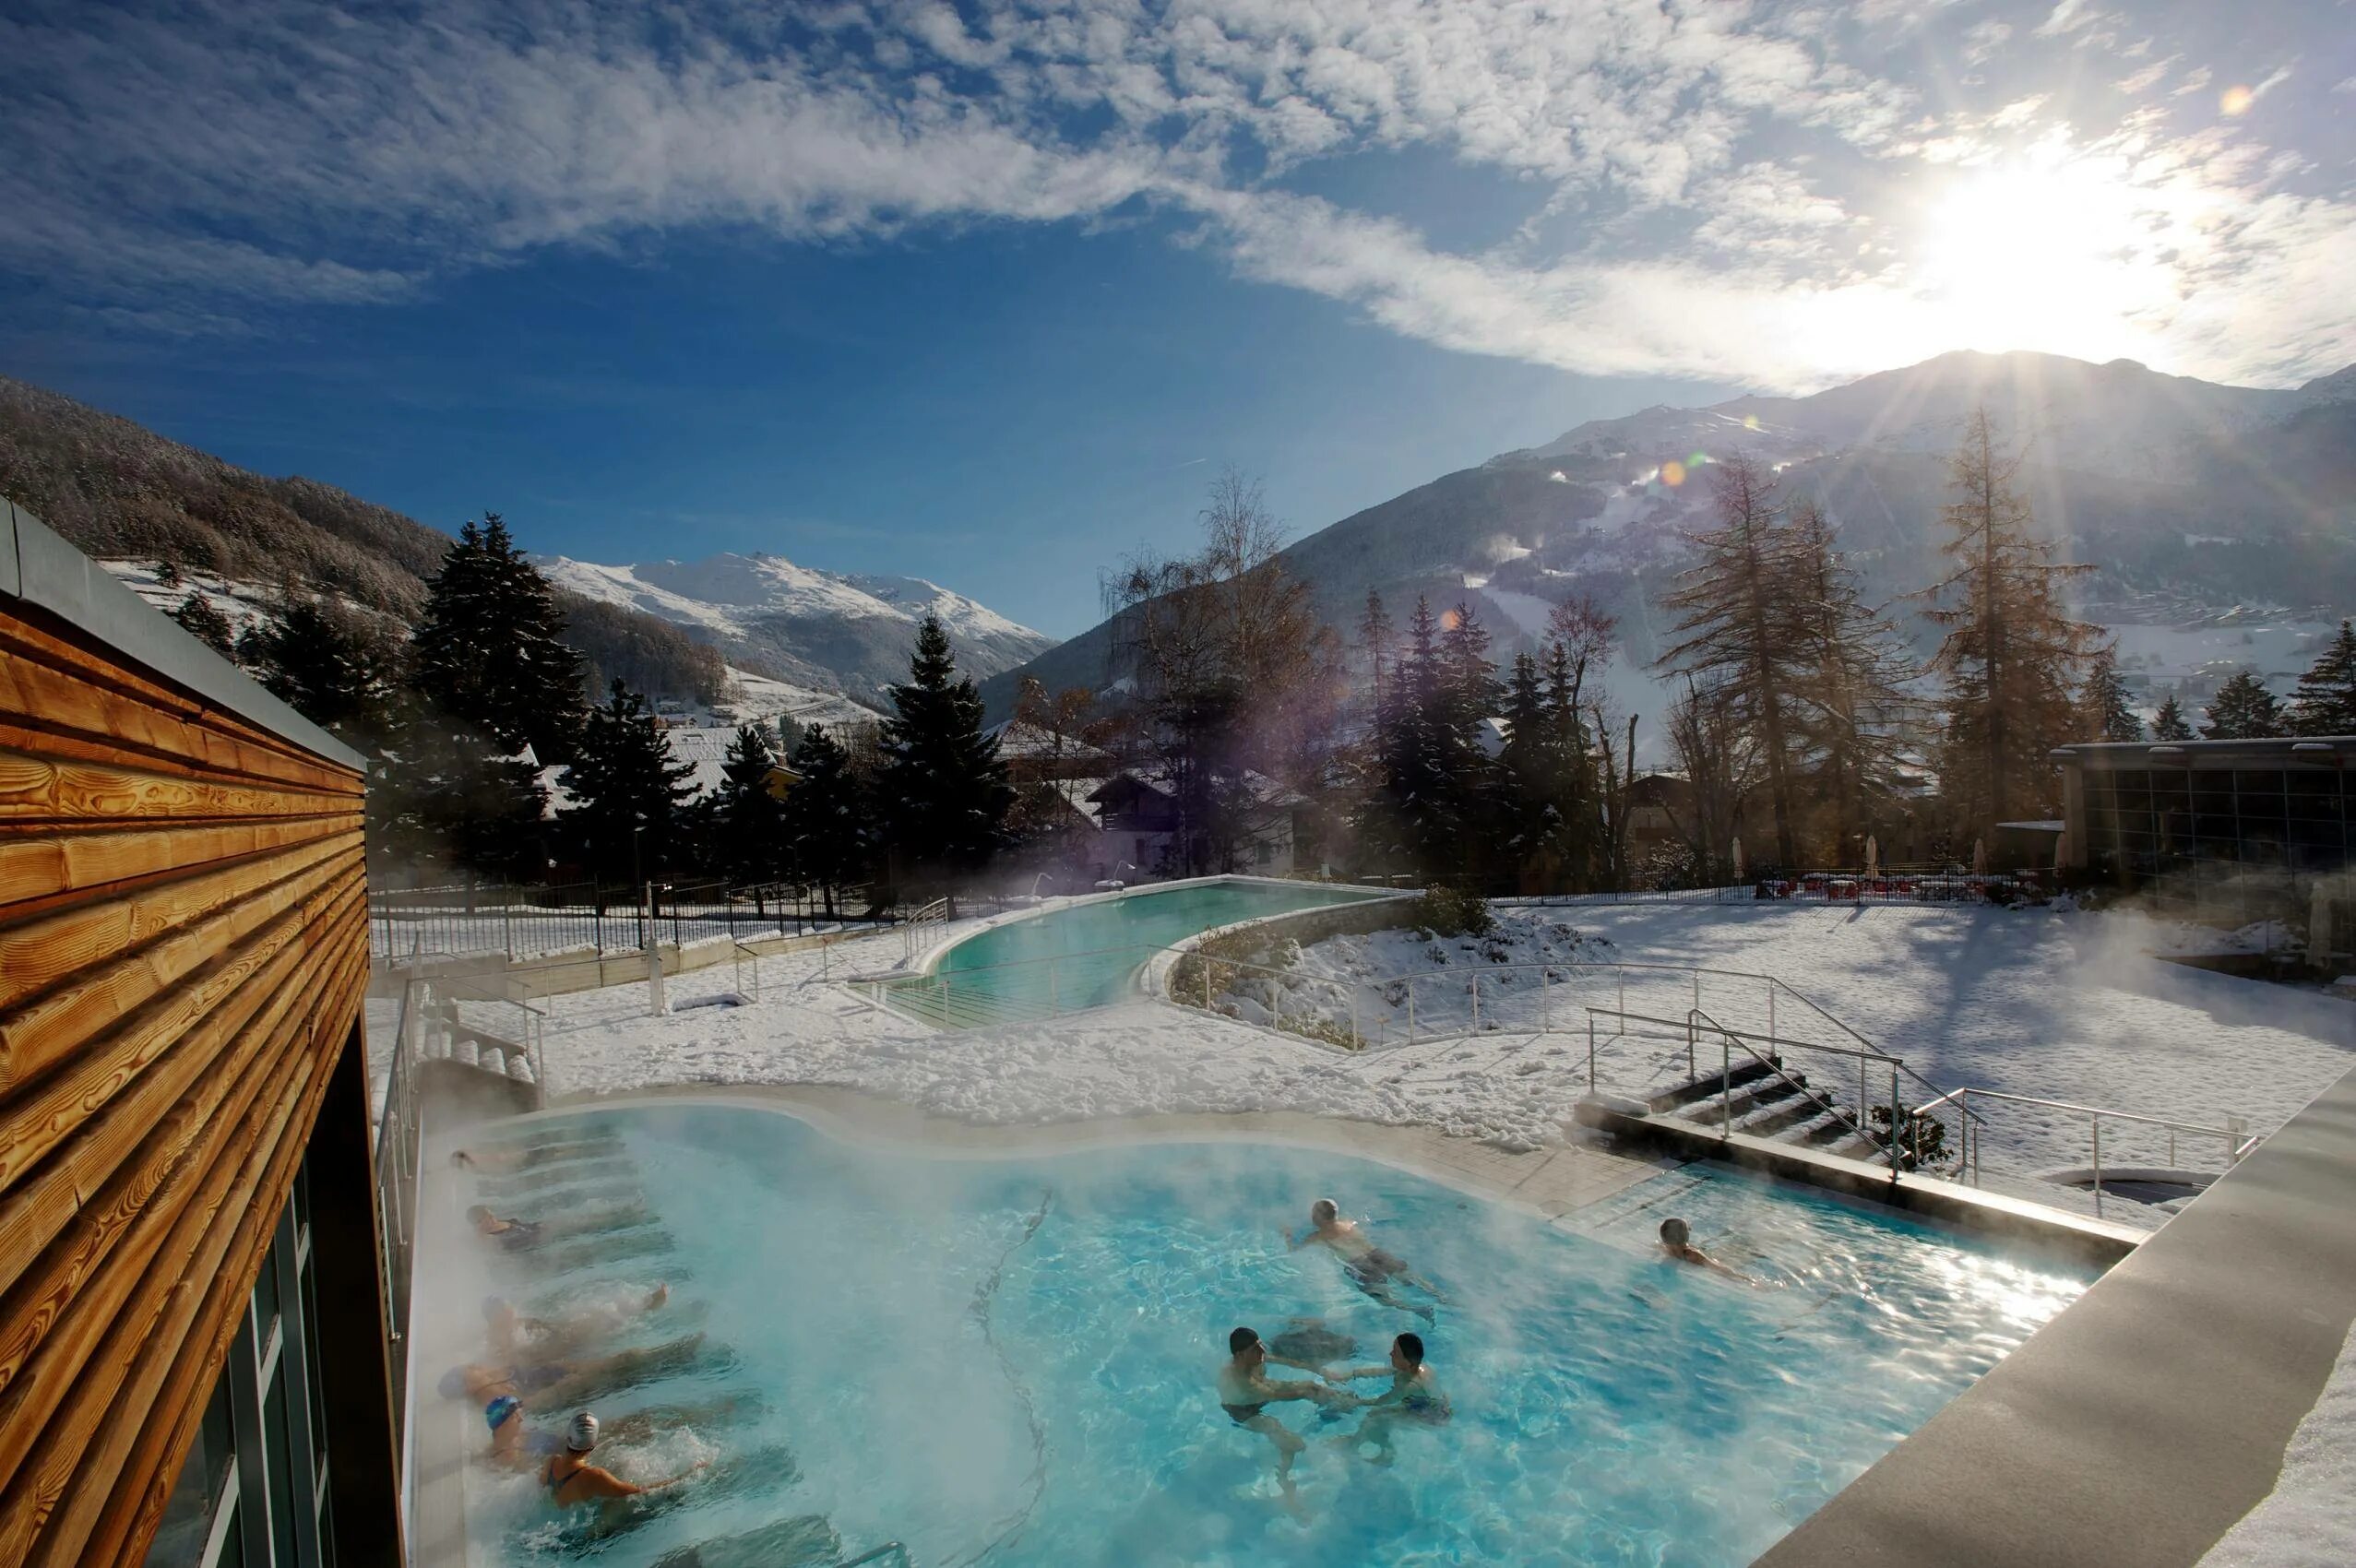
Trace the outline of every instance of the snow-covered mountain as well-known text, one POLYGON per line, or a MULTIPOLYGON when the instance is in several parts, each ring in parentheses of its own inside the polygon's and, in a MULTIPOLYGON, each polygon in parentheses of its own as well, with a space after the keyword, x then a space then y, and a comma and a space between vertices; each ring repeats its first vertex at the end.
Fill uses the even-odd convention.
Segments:
MULTIPOLYGON (((1654 609, 1660 587, 1686 560, 1684 534, 1708 519, 1710 465, 1740 450, 1773 466, 1782 495, 1821 505, 1875 600, 1890 600, 1937 579, 1947 462, 1972 409, 1983 406, 2021 464, 2020 481, 2042 526, 2072 557, 2100 568, 2086 588, 2108 624, 2197 625, 2234 607, 2276 607, 2283 623, 2322 621, 2356 610, 2356 366, 2291 390, 2237 387, 2160 374, 2125 360, 2100 365, 2050 355, 1954 353, 1800 398, 1743 397, 1704 408, 1658 408, 1580 425, 1550 442, 1441 477, 1299 540, 1284 554, 1334 626, 1354 626, 1370 588, 1401 616, 1419 593, 1444 606, 1463 600, 1493 630, 1501 657, 1541 629, 1555 603, 1589 595, 1620 618, 1624 702, 1634 708, 1661 640, 1654 609)), ((1054 648, 1026 669, 1051 687, 1101 682, 1109 636, 1102 625, 1054 648)), ((987 688, 994 715, 1008 709, 1012 673, 987 688)))
POLYGON ((660 561, 610 566, 558 555, 535 556, 535 563, 554 585, 590 599, 646 612, 705 634, 732 656, 744 654, 802 686, 841 692, 872 704, 887 683, 905 678, 914 626, 928 611, 939 616, 948 632, 960 667, 980 678, 1017 666, 1053 646, 1054 639, 1009 620, 972 600, 921 578, 827 572, 802 566, 777 555, 724 553, 696 562, 660 561))

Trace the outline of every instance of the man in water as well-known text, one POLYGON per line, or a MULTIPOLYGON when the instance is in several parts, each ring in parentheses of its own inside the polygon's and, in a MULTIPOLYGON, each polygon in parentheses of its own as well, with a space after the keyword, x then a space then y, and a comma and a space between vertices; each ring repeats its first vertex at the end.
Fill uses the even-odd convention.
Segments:
MULTIPOLYGON (((601 1424, 600 1441, 629 1443, 681 1428, 697 1429, 723 1425, 738 1420, 745 1400, 733 1396, 699 1405, 657 1405, 601 1424)), ((483 1415, 492 1433, 491 1459, 513 1468, 529 1469, 563 1450, 563 1444, 553 1435, 528 1431, 522 1400, 512 1395, 497 1395, 488 1403, 483 1415)))
POLYGON ((493 1356, 511 1360, 527 1348, 542 1355, 560 1353, 583 1342, 618 1332, 625 1316, 657 1312, 669 1301, 668 1283, 660 1283, 642 1298, 609 1311, 584 1312, 566 1318, 546 1319, 521 1316, 508 1301, 496 1295, 485 1299, 482 1306, 493 1356))
POLYGON ((1305 1443, 1266 1410, 1268 1404, 1304 1399, 1322 1404, 1351 1397, 1310 1382, 1273 1382, 1266 1371, 1271 1360, 1303 1370, 1314 1370, 1270 1355, 1255 1329, 1238 1325, 1229 1336, 1230 1358, 1220 1368, 1216 1381, 1222 1409, 1235 1424, 1266 1435, 1278 1452, 1277 1477, 1289 1506, 1298 1510, 1297 1491, 1290 1476, 1294 1460, 1305 1448, 1305 1443))
POLYGON ((1394 1462, 1393 1431, 1402 1421, 1434 1426, 1446 1423, 1452 1412, 1447 1397, 1440 1390, 1424 1360, 1425 1348, 1420 1336, 1405 1332, 1395 1338, 1386 1365, 1362 1367, 1327 1375, 1328 1382, 1339 1384, 1360 1379, 1388 1375, 1392 1385, 1381 1395, 1362 1404, 1367 1413, 1356 1431, 1333 1440, 1354 1450, 1362 1443, 1373 1442, 1378 1450, 1368 1462, 1386 1466, 1394 1462))
POLYGON ((494 1240, 506 1251, 528 1250, 541 1239, 541 1228, 533 1222, 512 1218, 498 1217, 488 1206, 477 1205, 466 1210, 466 1217, 478 1234, 494 1240))
POLYGON ((1672 1217, 1663 1220, 1658 1229, 1663 1254, 1674 1261, 1708 1269, 1748 1285, 1758 1286, 1763 1282, 1712 1258, 1692 1243, 1690 1227, 1683 1218, 1672 1217))
POLYGON ((509 1364, 467 1363, 450 1369, 437 1386, 446 1398, 468 1397, 486 1405, 499 1395, 534 1397, 541 1406, 572 1404, 660 1376, 671 1375, 698 1363, 705 1336, 699 1333, 653 1346, 620 1351, 601 1358, 564 1359, 509 1364))
POLYGON ((1446 1299, 1436 1287, 1414 1273, 1405 1261, 1372 1242, 1357 1221, 1341 1218, 1337 1204, 1328 1197, 1315 1200, 1310 1210, 1311 1226, 1305 1232, 1286 1237, 1291 1251, 1314 1244, 1324 1244, 1339 1257, 1346 1277, 1364 1294, 1385 1306, 1420 1315, 1429 1325, 1434 1315, 1430 1304, 1405 1301, 1398 1295, 1395 1282, 1413 1287, 1440 1302, 1446 1299))
POLYGON ((585 1410, 573 1417, 563 1451, 551 1455, 541 1473, 541 1484, 546 1488, 551 1501, 560 1507, 629 1499, 679 1485, 708 1463, 701 1460, 685 1472, 644 1486, 624 1480, 589 1460, 599 1440, 599 1424, 594 1415, 585 1410))

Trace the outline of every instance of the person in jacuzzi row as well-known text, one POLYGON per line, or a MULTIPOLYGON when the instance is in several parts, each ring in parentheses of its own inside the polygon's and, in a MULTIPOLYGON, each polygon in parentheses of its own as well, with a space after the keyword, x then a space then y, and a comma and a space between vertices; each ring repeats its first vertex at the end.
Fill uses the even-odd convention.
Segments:
POLYGON ((561 1508, 629 1499, 675 1487, 708 1467, 708 1461, 699 1461, 686 1471, 646 1485, 629 1482, 589 1460, 600 1439, 600 1425, 595 1416, 585 1409, 573 1418, 562 1450, 553 1453, 541 1468, 540 1479, 551 1501, 561 1508))
POLYGON ((533 1397, 544 1405, 574 1404, 647 1381, 710 1363, 703 1349, 705 1336, 698 1332, 659 1344, 592 1358, 559 1358, 496 1363, 462 1363, 446 1372, 437 1387, 446 1398, 468 1397, 485 1404, 502 1394, 533 1397))
POLYGON ((1691 1241, 1691 1228, 1684 1218, 1672 1217, 1662 1220, 1658 1231, 1663 1254, 1672 1261, 1705 1268, 1750 1286, 1761 1287, 1765 1282, 1712 1258, 1691 1241))
POLYGON ((559 1354, 582 1343, 613 1335, 625 1326, 625 1319, 659 1311, 670 1301, 670 1287, 660 1281, 640 1300, 622 1304, 612 1310, 585 1312, 563 1318, 527 1317, 518 1313, 512 1303, 498 1296, 487 1297, 482 1305, 490 1350, 495 1358, 512 1359, 526 1349, 543 1355, 559 1354))
MULTIPOLYGON (((699 1405, 657 1405, 601 1424, 601 1442, 631 1443, 679 1429, 704 1429, 729 1424, 739 1418, 745 1401, 732 1396, 699 1405)), ((494 1462, 517 1469, 530 1469, 564 1450, 564 1443, 554 1433, 530 1431, 522 1399, 506 1393, 492 1397, 483 1412, 492 1435, 489 1455, 494 1462)))
POLYGON ((1288 1248, 1295 1251, 1313 1244, 1326 1246, 1340 1259, 1344 1275, 1363 1293, 1382 1305, 1421 1316, 1428 1325, 1435 1319, 1431 1304, 1400 1299, 1396 1285, 1408 1285, 1444 1304, 1446 1296, 1435 1285, 1415 1273, 1404 1260, 1374 1243, 1357 1221, 1341 1218, 1337 1203, 1329 1198, 1318 1198, 1311 1205, 1309 1228, 1297 1235, 1287 1232, 1288 1248))
POLYGON ((511 1252, 527 1250, 538 1244, 543 1238, 542 1229, 538 1223, 511 1217, 501 1217, 487 1206, 476 1205, 466 1210, 466 1218, 478 1235, 491 1239, 504 1250, 511 1252))

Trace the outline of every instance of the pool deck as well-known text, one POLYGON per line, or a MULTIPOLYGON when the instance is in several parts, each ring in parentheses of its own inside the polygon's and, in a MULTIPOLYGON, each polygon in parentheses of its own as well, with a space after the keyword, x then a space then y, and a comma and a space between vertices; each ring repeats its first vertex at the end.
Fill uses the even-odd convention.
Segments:
POLYGON ((1757 1561, 1756 1568, 2085 1568, 2095 1563, 2190 1568, 2274 1488, 2291 1433, 2316 1403, 2356 1313, 2356 1075, 2350 1072, 1991 1372, 1757 1561))
POLYGON ((1395 1126, 1279 1111, 1223 1114, 1147 1115, 1030 1125, 983 1125, 941 1117, 894 1100, 827 1086, 744 1086, 718 1093, 706 1085, 615 1095, 566 1097, 541 1114, 554 1115, 633 1103, 692 1101, 764 1107, 799 1118, 846 1142, 922 1153, 930 1158, 993 1158, 1149 1144, 1238 1142, 1279 1145, 1369 1158, 1466 1193, 1554 1218, 1600 1200, 1683 1162, 1633 1157, 1582 1144, 1517 1150, 1426 1127, 1395 1126))

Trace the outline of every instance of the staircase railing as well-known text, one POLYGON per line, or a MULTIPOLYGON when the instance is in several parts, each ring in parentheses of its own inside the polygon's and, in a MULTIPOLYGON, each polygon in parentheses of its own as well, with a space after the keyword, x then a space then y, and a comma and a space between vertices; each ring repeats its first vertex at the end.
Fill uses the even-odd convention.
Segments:
POLYGON ((926 932, 946 925, 949 900, 944 897, 935 899, 921 907, 910 914, 902 924, 904 959, 912 957, 924 946, 926 932))

